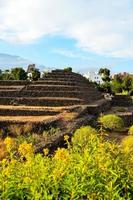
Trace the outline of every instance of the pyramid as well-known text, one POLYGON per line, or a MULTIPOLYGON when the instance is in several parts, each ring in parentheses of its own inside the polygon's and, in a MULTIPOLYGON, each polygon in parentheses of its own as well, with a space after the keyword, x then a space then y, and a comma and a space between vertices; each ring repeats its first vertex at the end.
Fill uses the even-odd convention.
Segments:
POLYGON ((66 72, 63 70, 54 70, 46 74, 45 74, 44 78, 38 81, 0 81, 0 123, 7 121, 11 121, 15 123, 18 122, 22 122, 24 123, 30 121, 37 122, 42 122, 52 119, 52 117, 57 115, 62 112, 63 108, 79 105, 89 105, 93 106, 97 102, 104 100, 102 94, 95 88, 94 84, 90 83, 87 79, 80 74, 72 72, 66 72))
POLYGON ((95 85, 91 83, 85 78, 81 75, 76 73, 70 72, 66 72, 62 70, 54 70, 50 73, 46 74, 43 80, 38 81, 34 82, 22 81, 0 81, 0 105, 15 105, 36 106, 69 106, 79 104, 84 104, 91 103, 95 101, 103 98, 101 94, 94 86, 95 85))

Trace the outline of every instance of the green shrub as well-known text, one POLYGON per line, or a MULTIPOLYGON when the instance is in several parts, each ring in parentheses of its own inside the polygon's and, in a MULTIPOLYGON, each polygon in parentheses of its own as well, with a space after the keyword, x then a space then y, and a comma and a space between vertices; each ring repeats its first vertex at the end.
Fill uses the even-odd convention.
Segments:
POLYGON ((32 70, 31 74, 32 72, 32 79, 33 81, 37 81, 40 77, 41 73, 40 73, 39 69, 36 69, 32 70))
POLYGON ((97 135, 98 133, 95 129, 89 126, 84 126, 86 127, 81 127, 79 130, 78 128, 74 134, 74 137, 72 139, 72 143, 74 146, 78 146, 82 147, 87 145, 90 141, 90 137, 93 136, 97 135))
POLYGON ((64 70, 66 72, 72 72, 72 67, 65 67, 64 70))
POLYGON ((128 133, 129 135, 133 135, 133 124, 129 129, 128 133))
POLYGON ((112 114, 108 114, 108 115, 101 116, 99 119, 100 124, 106 129, 113 130, 122 130, 120 129, 124 128, 124 122, 122 118, 116 115, 112 114))

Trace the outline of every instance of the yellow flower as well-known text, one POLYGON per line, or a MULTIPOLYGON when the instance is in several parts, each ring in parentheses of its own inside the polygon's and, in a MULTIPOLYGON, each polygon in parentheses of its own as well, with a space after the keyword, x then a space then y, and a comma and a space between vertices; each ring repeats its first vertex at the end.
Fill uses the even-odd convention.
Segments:
POLYGON ((10 163, 14 165, 17 163, 17 160, 13 159, 11 159, 10 163))
POLYGON ((70 136, 66 135, 64 137, 64 141, 68 141, 69 137, 70 136))
POLYGON ((23 181, 24 181, 24 183, 28 185, 32 183, 32 181, 29 177, 25 177, 23 181))
POLYGON ((54 156, 54 159, 59 160, 68 160, 69 158, 69 153, 67 149, 63 148, 58 148, 54 156))
POLYGON ((42 150, 44 151, 43 152, 45 156, 47 156, 49 152, 49 149, 47 148, 42 150))
POLYGON ((125 153, 129 153, 133 152, 133 136, 129 136, 125 138, 124 138, 122 142, 123 149, 125 153))
POLYGON ((8 163, 8 160, 4 158, 1 162, 4 166, 5 165, 8 163))
POLYGON ((6 176, 10 176, 10 173, 11 171, 9 167, 5 167, 3 170, 3 174, 6 176))
POLYGON ((25 142, 19 145, 19 147, 18 152, 24 157, 28 156, 29 155, 33 154, 34 150, 33 152, 33 147, 31 143, 27 144, 29 143, 25 142))
POLYGON ((59 168, 55 168, 53 171, 53 175, 52 173, 54 181, 57 182, 57 180, 61 179, 66 173, 64 169, 64 168, 61 167, 59 170, 59 168))
POLYGON ((4 141, 4 142, 6 145, 7 151, 9 152, 14 148, 15 142, 13 138, 7 137, 4 141))

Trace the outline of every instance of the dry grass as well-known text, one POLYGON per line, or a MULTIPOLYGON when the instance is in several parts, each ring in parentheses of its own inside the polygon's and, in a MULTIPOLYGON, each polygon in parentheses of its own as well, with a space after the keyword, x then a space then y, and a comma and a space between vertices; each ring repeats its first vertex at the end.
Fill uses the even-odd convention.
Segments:
POLYGON ((13 134, 15 136, 19 136, 19 135, 31 133, 33 129, 33 125, 30 123, 28 123, 23 125, 19 125, 15 124, 17 125, 14 124, 9 126, 8 128, 9 132, 13 134))
POLYGON ((32 132, 33 126, 31 123, 26 123, 28 124, 23 125, 23 133, 26 134, 32 132))
POLYGON ((4 159, 8 154, 6 148, 6 146, 3 140, 0 140, 0 160, 4 159))
POLYGON ((9 132, 15 135, 15 136, 23 134, 22 133, 22 126, 20 125, 10 125, 8 128, 9 132))

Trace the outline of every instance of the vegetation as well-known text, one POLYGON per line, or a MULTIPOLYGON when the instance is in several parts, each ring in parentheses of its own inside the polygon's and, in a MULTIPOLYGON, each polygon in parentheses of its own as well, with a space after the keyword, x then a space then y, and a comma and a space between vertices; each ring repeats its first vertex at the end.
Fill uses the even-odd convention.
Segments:
POLYGON ((118 93, 127 94, 125 95, 129 94, 132 95, 133 93, 133 80, 130 76, 130 75, 126 73, 122 74, 116 74, 112 79, 110 75, 110 70, 106 68, 100 68, 99 73, 99 75, 101 75, 103 82, 104 83, 98 84, 97 83, 97 87, 100 91, 104 92, 113 93, 118 93))
POLYGON ((129 129, 128 133, 129 135, 133 135, 133 124, 129 129))
POLYGON ((100 74, 103 82, 104 83, 102 83, 97 86, 100 91, 103 92, 111 93, 111 86, 110 81, 111 79, 110 74, 110 70, 106 68, 100 68, 99 72, 99 76, 100 74))
POLYGON ((7 199, 42 199, 46 200, 61 199, 100 199, 98 200, 109 199, 111 200, 116 199, 132 199, 133 187, 133 160, 131 148, 126 148, 128 144, 124 140, 122 149, 119 145, 113 142, 106 141, 101 137, 98 136, 98 132, 89 126, 78 129, 75 133, 71 143, 69 141, 69 137, 66 135, 64 139, 68 146, 68 149, 58 148, 52 156, 48 156, 48 149, 43 149, 43 155, 39 153, 34 155, 34 148, 32 144, 25 142, 18 144, 16 142, 13 138, 6 138, 4 142, 7 153, 6 158, 0 162, 0 199, 4 200, 7 199))
POLYGON ((13 80, 13 78, 11 74, 11 71, 9 70, 5 70, 5 71, 1 73, 1 80, 13 80))
POLYGON ((132 90, 132 81, 133 83, 132 77, 131 79, 128 75, 122 76, 119 74, 117 75, 116 75, 112 81, 111 87, 112 85, 112 91, 116 93, 121 93, 119 92, 125 91, 130 92, 128 91, 132 90))
POLYGON ((33 125, 29 123, 27 124, 22 125, 18 124, 20 125, 17 125, 13 124, 15 125, 10 125, 8 128, 9 133, 13 135, 15 138, 15 136, 26 135, 28 133, 32 133, 33 125))
POLYGON ((103 82, 110 82, 110 70, 106 68, 100 68, 99 73, 101 75, 103 82))
POLYGON ((27 74, 23 68, 17 68, 19 67, 11 69, 11 73, 10 73, 12 78, 14 79, 12 80, 26 80, 27 78, 27 74))
POLYGON ((130 154, 131 157, 133 153, 133 136, 129 136, 125 138, 124 138, 122 142, 122 147, 124 151, 126 154, 130 154))
POLYGON ((31 73, 32 73, 32 79, 33 81, 37 81, 40 77, 40 71, 38 69, 34 69, 31 73))
POLYGON ((132 88, 132 78, 128 77, 130 76, 125 76, 123 79, 122 85, 123 89, 124 90, 129 92, 132 88))
POLYGON ((107 82, 97 85, 97 88, 102 92, 111 93, 112 92, 111 89, 111 83, 110 82, 107 82))
POLYGON ((99 119, 99 123, 106 129, 113 130, 122 130, 120 129, 124 128, 124 121, 121 119, 123 118, 121 118, 116 115, 112 114, 108 114, 108 115, 101 116, 99 119))
POLYGON ((121 93, 123 89, 122 86, 122 80, 120 76, 118 75, 116 75, 112 81, 111 88, 114 93, 121 93))
POLYGON ((66 72, 72 72, 72 67, 65 67, 64 70, 66 72))
MULTIPOLYGON (((23 68, 19 67, 15 67, 15 68, 10 69, 12 70, 7 70, 1 71, 0 69, 0 80, 27 80, 28 78, 28 74, 23 68)), ((34 69, 31 73, 31 77, 30 78, 34 80, 38 80, 40 77, 40 71, 38 69, 34 69)))

